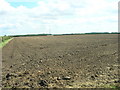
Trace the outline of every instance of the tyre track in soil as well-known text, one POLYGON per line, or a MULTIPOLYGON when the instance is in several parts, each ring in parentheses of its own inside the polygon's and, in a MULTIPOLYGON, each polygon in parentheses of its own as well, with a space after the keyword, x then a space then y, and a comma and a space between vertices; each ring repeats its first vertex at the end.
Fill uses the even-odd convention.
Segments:
POLYGON ((51 36, 43 37, 45 36, 39 37, 23 37, 15 38, 7 45, 3 48, 3 87, 35 87, 39 88, 43 87, 78 87, 98 87, 110 85, 117 85, 119 81, 118 78, 118 61, 117 63, 118 55, 118 50, 117 46, 118 44, 117 35, 83 35, 77 36, 79 35, 74 35, 72 36, 51 36), (66 76, 70 78, 70 80, 63 80, 66 76), (39 82, 44 79, 44 82, 42 86, 39 82), (9 75, 9 79, 5 76, 9 74, 12 74, 10 75, 9 75), (44 85, 46 81, 47 85, 44 85))

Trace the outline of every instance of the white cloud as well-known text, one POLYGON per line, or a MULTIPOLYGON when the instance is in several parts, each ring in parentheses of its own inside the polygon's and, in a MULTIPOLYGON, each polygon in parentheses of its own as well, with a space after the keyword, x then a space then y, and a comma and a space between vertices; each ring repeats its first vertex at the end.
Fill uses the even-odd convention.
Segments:
POLYGON ((8 2, 38 2, 40 0, 5 0, 8 2))
POLYGON ((3 0, 0 0, 0 11, 13 11, 14 8, 12 6, 11 7, 9 3, 3 0))
MULTIPOLYGON (((118 0, 94 0, 52 0, 50 1, 46 0, 42 0, 40 1, 36 0, 36 3, 38 3, 38 6, 32 8, 28 8, 24 6, 20 6, 16 8, 10 5, 10 3, 9 3, 4 0, 0 0, 0 31, 3 30, 5 30, 5 26, 6 28, 6 33, 11 33, 15 34, 24 33, 41 33, 49 31, 47 30, 49 29, 45 27, 49 24, 51 24, 51 28, 53 33, 56 32, 54 33, 73 32, 90 32, 104 30, 104 31, 109 30, 113 31, 115 30, 117 31, 117 7, 118 0), (13 27, 11 28, 7 28, 8 27, 13 27)), ((14 0, 10 2, 15 2, 14 0)))

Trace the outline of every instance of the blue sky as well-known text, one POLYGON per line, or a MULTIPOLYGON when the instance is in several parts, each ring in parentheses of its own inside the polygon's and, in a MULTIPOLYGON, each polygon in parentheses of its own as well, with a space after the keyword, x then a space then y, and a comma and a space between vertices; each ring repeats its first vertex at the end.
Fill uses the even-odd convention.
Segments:
POLYGON ((49 29, 52 33, 58 34, 63 33, 76 33, 95 32, 117 32, 118 30, 118 1, 120 0, 0 0, 0 35, 5 35, 32 34, 45 33, 49 33, 49 29))
POLYGON ((10 5, 16 8, 22 5, 23 6, 27 7, 28 8, 32 8, 36 6, 38 4, 35 2, 10 2, 10 5))

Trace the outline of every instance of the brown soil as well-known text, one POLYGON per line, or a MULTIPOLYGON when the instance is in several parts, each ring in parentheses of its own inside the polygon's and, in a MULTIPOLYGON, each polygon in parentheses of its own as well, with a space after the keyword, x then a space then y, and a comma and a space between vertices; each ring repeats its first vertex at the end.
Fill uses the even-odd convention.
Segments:
POLYGON ((79 35, 57 36, 49 36, 27 37, 19 37, 15 38, 6 45, 3 49, 3 56, 2 65, 3 69, 2 78, 2 83, 3 87, 12 88, 10 87, 29 88, 47 88, 45 87, 54 88, 74 88, 97 87, 95 88, 102 87, 111 87, 118 86, 120 82, 118 78, 118 70, 120 69, 120 65, 118 63, 118 35, 109 35, 105 34, 103 35, 79 35))

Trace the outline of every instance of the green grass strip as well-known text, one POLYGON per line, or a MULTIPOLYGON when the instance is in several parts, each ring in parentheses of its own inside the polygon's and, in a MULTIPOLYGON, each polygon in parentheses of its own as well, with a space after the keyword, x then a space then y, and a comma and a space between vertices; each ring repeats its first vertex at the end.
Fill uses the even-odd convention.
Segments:
POLYGON ((11 39, 5 40, 5 41, 0 43, 0 48, 4 47, 7 43, 13 39, 14 38, 9 38, 11 39))

